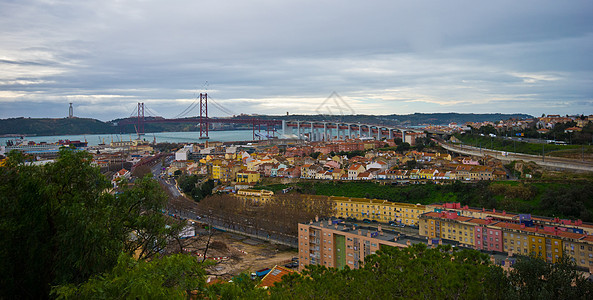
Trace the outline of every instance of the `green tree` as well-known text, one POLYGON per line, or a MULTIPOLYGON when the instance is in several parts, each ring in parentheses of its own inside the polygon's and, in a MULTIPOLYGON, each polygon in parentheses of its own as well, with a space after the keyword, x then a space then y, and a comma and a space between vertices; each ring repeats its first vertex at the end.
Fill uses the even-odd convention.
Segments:
POLYGON ((477 251, 469 250, 453 251, 449 246, 442 246, 432 249, 423 244, 418 244, 402 249, 386 246, 373 255, 367 256, 363 267, 354 270, 347 268, 341 270, 319 266, 308 266, 302 273, 286 276, 283 281, 271 289, 272 297, 296 299, 304 298, 319 299, 382 299, 415 298, 438 299, 463 299, 504 298, 493 288, 505 287, 504 276, 500 268, 491 265, 487 256, 477 251), (494 286, 486 283, 493 282, 494 286))
POLYGON ((195 258, 187 255, 173 255, 155 259, 150 261, 137 260, 123 253, 119 258, 116 266, 109 272, 95 276, 79 286, 67 285, 58 287, 51 293, 58 299, 187 299, 191 291, 203 291, 205 284, 205 272, 201 264, 197 262, 195 258))
POLYGON ((122 231, 124 237, 133 237, 122 239, 124 246, 122 250, 130 255, 136 255, 141 259, 151 258, 156 254, 163 252, 169 241, 177 239, 181 230, 185 226, 185 222, 179 222, 175 220, 167 218, 160 211, 165 207, 167 199, 163 191, 156 181, 147 176, 146 177, 136 180, 134 186, 130 187, 125 185, 120 194, 117 195, 116 201, 117 205, 112 206, 113 230, 118 230, 122 231))
POLYGON ((147 177, 136 181, 134 187, 125 186, 117 197, 107 192, 112 185, 92 164, 91 154, 62 149, 56 162, 41 166, 35 166, 26 162, 24 156, 14 153, 10 154, 6 165, 0 168, 0 242, 3 246, 0 251, 0 298, 47 298, 51 286, 82 283, 94 275, 106 272, 113 268, 122 250, 131 254, 137 252, 143 258, 152 256, 163 249, 163 245, 168 238, 175 237, 182 224, 169 223, 160 212, 165 203, 165 197, 158 185, 147 177))
POLYGON ((206 288, 206 292, 202 296, 209 299, 264 299, 269 298, 269 295, 265 289, 257 288, 258 280, 251 280, 250 276, 244 273, 233 278, 231 283, 214 284, 206 288))
POLYGON ((405 142, 403 142, 397 146, 395 151, 399 153, 403 153, 409 150, 410 150, 411 147, 409 143, 405 142))
POLYGON ((577 271, 576 265, 568 255, 564 255, 555 263, 550 263, 541 258, 533 256, 519 256, 517 260, 509 274, 509 279, 512 293, 508 294, 509 297, 513 297, 519 299, 591 299, 593 296, 593 283, 589 281, 577 271))
POLYGON ((61 150, 59 160, 43 167, 34 166, 25 162, 23 156, 16 154, 9 155, 7 166, 0 168, 0 224, 1 229, 0 242, 3 246, 0 255, 0 272, 2 272, 0 298, 9 297, 43 298, 49 294, 50 284, 79 283, 84 281, 94 274, 108 270, 114 265, 121 248, 121 232, 112 232, 110 226, 112 222, 110 204, 113 200, 112 196, 103 192, 110 184, 108 180, 100 174, 98 168, 91 166, 91 157, 88 153, 61 150))

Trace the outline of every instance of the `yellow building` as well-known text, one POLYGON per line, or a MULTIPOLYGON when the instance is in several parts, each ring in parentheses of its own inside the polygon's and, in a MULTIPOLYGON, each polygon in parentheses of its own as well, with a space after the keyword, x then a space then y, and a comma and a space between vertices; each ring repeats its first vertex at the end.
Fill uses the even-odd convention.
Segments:
POLYGON ((540 231, 534 235, 528 236, 528 243, 530 251, 536 255, 549 261, 555 263, 562 255, 562 240, 549 234, 540 231))
POLYGON ((342 218, 350 217, 361 220, 366 219, 384 222, 394 221, 406 225, 418 225, 418 216, 425 212, 425 205, 391 202, 385 200, 342 197, 333 196, 329 198, 336 203, 336 210, 335 217, 342 218))
POLYGON ((217 180, 224 182, 229 182, 235 180, 237 173, 241 171, 243 167, 239 164, 232 161, 228 161, 214 160, 212 162, 211 174, 211 178, 217 180))
POLYGON ((519 224, 507 222, 501 222, 496 225, 502 229, 503 235, 503 248, 505 252, 509 253, 509 255, 516 254, 525 255, 529 255, 531 251, 529 244, 529 242, 531 235, 535 230, 532 228, 523 227, 519 224))
POLYGON ((474 236, 476 223, 472 222, 473 219, 468 217, 460 216, 454 213, 448 213, 428 212, 420 216, 419 221, 419 235, 431 238, 440 238, 458 242, 460 244, 469 247, 474 247, 475 243, 475 238, 474 236))
POLYGON ((563 246, 566 253, 570 255, 577 265, 581 267, 588 268, 589 270, 593 270, 593 236, 587 235, 582 234, 570 233, 565 232, 563 238, 563 246))
POLYGON ((419 179, 423 179, 432 180, 434 175, 439 173, 438 172, 438 171, 434 169, 423 169, 419 171, 418 176, 419 179))
POLYGON ((239 183, 257 183, 260 179, 260 175, 258 172, 252 171, 241 171, 236 173, 236 182, 239 183))
POLYGON ((272 191, 266 190, 242 189, 244 190, 241 190, 237 191, 236 197, 237 197, 243 200, 248 200, 254 203, 259 204, 269 202, 272 198, 274 194, 272 191))
POLYGON ((213 165, 212 168, 212 173, 211 175, 212 179, 216 179, 220 180, 221 178, 222 171, 223 167, 220 165, 213 165))

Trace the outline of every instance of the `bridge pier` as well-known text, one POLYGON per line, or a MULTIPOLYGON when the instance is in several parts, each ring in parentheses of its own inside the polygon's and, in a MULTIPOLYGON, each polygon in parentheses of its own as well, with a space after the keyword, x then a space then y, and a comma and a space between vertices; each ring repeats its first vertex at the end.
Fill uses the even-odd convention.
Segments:
POLYGON ((352 135, 351 130, 351 124, 347 124, 348 128, 347 131, 348 129, 348 139, 351 139, 352 135))
POLYGON ((286 137, 286 120, 282 120, 282 134, 285 139, 286 137))

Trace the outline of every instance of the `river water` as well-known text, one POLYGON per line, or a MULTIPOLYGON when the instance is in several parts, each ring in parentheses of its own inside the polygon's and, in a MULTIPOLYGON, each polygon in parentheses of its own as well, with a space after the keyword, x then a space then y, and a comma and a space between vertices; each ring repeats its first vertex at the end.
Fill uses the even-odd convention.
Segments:
MULTIPOLYGON (((129 140, 138 138, 135 134, 126 134, 122 135, 110 134, 89 134, 85 135, 71 135, 49 136, 28 136, 23 138, 28 141, 54 143, 60 140, 69 140, 74 141, 78 140, 82 141, 87 140, 89 146, 97 145, 104 141, 107 145, 112 141, 129 140)), ((158 133, 147 133, 141 138, 147 141, 152 142, 155 138, 157 143, 165 142, 174 143, 202 143, 206 140, 199 140, 199 132, 160 132, 158 133)), ((207 141, 218 141, 222 142, 237 141, 253 141, 252 130, 232 130, 230 131, 210 131, 209 134, 210 139, 207 141)), ((14 137, 2 137, 0 140, 0 145, 6 145, 6 140, 14 140, 14 137)))

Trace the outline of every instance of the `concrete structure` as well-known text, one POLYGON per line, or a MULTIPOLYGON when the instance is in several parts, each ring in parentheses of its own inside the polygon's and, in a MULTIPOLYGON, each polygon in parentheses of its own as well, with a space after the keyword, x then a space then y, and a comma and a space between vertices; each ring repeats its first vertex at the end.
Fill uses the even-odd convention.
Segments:
POLYGON ((410 133, 410 129, 388 126, 368 124, 333 122, 322 121, 318 122, 306 121, 282 121, 282 132, 285 137, 295 135, 299 139, 307 139, 310 141, 315 141, 344 140, 354 138, 361 138, 365 137, 371 139, 381 140, 383 138, 387 138, 392 139, 396 137, 401 137, 404 141, 406 137, 406 131, 410 133), (352 133, 357 132, 357 134, 352 133))

